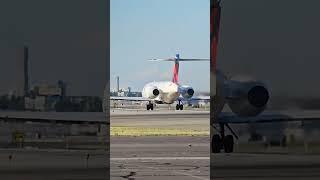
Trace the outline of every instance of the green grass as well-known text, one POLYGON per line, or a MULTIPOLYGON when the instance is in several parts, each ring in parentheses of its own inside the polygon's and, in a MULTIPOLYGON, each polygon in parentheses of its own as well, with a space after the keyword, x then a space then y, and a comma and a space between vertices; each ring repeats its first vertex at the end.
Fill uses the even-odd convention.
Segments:
POLYGON ((197 130, 178 128, 160 128, 140 127, 123 127, 119 126, 121 127, 111 127, 110 130, 111 130, 110 135, 113 136, 209 136, 209 130, 197 130))

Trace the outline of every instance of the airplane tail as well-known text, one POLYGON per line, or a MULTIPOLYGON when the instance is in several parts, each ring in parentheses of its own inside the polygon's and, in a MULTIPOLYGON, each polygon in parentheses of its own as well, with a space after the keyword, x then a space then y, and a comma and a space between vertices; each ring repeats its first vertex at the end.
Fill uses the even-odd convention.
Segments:
POLYGON ((220 0, 213 0, 211 1, 210 20, 210 24, 211 42, 210 40, 211 46, 211 67, 211 71, 215 73, 216 71, 217 52, 219 35, 220 21, 221 11, 220 0))
POLYGON ((163 59, 150 59, 148 60, 155 61, 174 61, 173 73, 172 82, 178 84, 179 80, 179 62, 182 61, 208 61, 211 59, 186 59, 180 58, 180 55, 178 54, 176 54, 175 58, 163 59))
POLYGON ((173 71, 173 73, 172 82, 178 84, 179 76, 178 77, 179 71, 179 54, 176 54, 176 59, 177 59, 174 64, 173 71))

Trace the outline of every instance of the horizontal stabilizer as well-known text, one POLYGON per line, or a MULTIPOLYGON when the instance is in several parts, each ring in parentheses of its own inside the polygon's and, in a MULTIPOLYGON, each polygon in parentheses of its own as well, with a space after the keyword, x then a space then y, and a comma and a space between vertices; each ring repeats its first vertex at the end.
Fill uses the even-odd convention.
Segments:
POLYGON ((150 61, 208 61, 211 59, 178 59, 171 58, 167 59, 147 59, 150 61))
POLYGON ((112 96, 111 95, 110 100, 117 100, 132 101, 150 101, 150 99, 142 97, 124 97, 126 96, 122 97, 118 97, 112 96))

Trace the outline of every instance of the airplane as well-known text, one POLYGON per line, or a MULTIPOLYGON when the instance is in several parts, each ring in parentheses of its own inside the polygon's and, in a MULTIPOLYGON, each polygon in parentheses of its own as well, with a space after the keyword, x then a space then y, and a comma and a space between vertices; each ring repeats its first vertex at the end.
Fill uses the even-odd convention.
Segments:
POLYGON ((315 121, 320 120, 320 111, 290 111, 274 112, 266 111, 267 105, 270 98, 270 92, 266 84, 261 81, 252 79, 238 78, 228 78, 220 71, 216 69, 216 63, 219 29, 221 7, 220 4, 221 0, 212 0, 211 5, 211 54, 212 52, 211 61, 211 76, 215 77, 214 87, 216 91, 212 94, 211 105, 211 111, 213 116, 210 117, 210 123, 211 129, 216 129, 218 133, 214 134, 211 134, 211 153, 220 153, 222 149, 226 153, 231 153, 234 149, 234 137, 238 139, 237 135, 231 127, 230 124, 261 123, 279 122, 298 121, 315 121), (224 112, 223 109, 226 104, 229 106, 232 112, 224 112), (225 128, 228 128, 231 134, 226 135, 225 128))
POLYGON ((179 62, 184 61, 209 61, 209 59, 186 59, 180 58, 180 54, 176 54, 175 58, 163 59, 148 59, 151 61, 170 61, 174 62, 173 72, 173 76, 171 81, 160 81, 156 82, 156 81, 148 83, 143 87, 142 93, 142 97, 110 97, 110 100, 115 100, 138 101, 145 101, 149 103, 145 106, 147 110, 154 110, 154 104, 172 104, 177 101, 176 110, 183 110, 183 106, 182 101, 185 100, 210 100, 210 96, 194 97, 194 90, 191 86, 179 84, 179 62))
POLYGON ((276 111, 271 111, 267 109, 267 106, 271 96, 271 94, 266 84, 261 81, 252 79, 236 78, 228 78, 220 71, 216 71, 216 92, 211 101, 211 112, 213 113, 210 119, 211 128, 217 130, 215 134, 211 134, 211 149, 212 153, 220 153, 222 149, 226 153, 232 153, 234 149, 234 138, 238 139, 236 132, 231 128, 231 124, 239 124, 262 123, 300 121, 302 125, 304 121, 320 121, 320 110, 298 110, 276 111), (222 111, 227 104, 232 112, 222 111), (226 128, 229 130, 230 134, 225 133, 226 128))

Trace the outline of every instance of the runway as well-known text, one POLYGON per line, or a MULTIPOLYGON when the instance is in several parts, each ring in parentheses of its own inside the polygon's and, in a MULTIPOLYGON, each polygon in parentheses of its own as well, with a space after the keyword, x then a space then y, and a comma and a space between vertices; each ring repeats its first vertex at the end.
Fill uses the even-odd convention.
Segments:
POLYGON ((197 179, 208 180, 210 175, 215 179, 222 180, 237 179, 241 180, 248 179, 277 179, 281 180, 286 179, 320 179, 320 154, 274 153, 255 153, 211 154, 211 169, 210 167, 209 142, 209 137, 111 137, 111 179, 119 180, 122 179, 148 179, 152 180, 165 179, 197 179))
POLYGON ((64 180, 66 179, 73 180, 77 179, 82 180, 104 180, 108 179, 109 164, 108 163, 108 151, 79 151, 81 150, 74 151, 58 150, 20 149, 2 149, 0 152, 0 169, 1 179, 12 180, 28 179, 37 180, 64 180))
POLYGON ((164 110, 152 111, 134 111, 113 111, 110 115, 111 127, 118 127, 137 128, 145 130, 155 128, 159 131, 165 131, 169 129, 183 129, 183 131, 190 130, 193 132, 207 132, 207 136, 175 136, 169 135, 163 136, 111 136, 111 179, 117 180, 124 179, 160 180, 165 179, 190 180, 194 179, 209 180, 209 144, 210 140, 209 135, 209 111, 193 111, 189 110, 185 111, 164 110))
POLYGON ((178 136, 166 137, 111 137, 111 179, 117 180, 124 179, 138 179, 155 180, 166 179, 189 180, 196 179, 205 180, 209 180, 209 137, 182 137, 178 136))
POLYGON ((235 153, 233 154, 216 154, 211 157, 211 175, 213 179, 217 180, 242 179, 240 180, 249 179, 255 179, 272 180, 277 179, 281 180, 288 179, 309 179, 311 180, 320 179, 320 155, 292 154, 259 154, 249 153, 251 154, 243 153, 235 153))
MULTIPOLYGON (((201 179, 205 180, 210 179, 210 174, 213 179, 223 180, 236 179, 244 180, 247 179, 261 179, 265 180, 272 179, 320 179, 320 154, 305 154, 300 152, 295 152, 293 147, 291 151, 275 149, 262 152, 263 148, 257 148, 257 153, 251 148, 248 154, 244 148, 240 149, 241 153, 225 154, 224 153, 211 155, 211 167, 210 169, 209 136, 163 136, 119 137, 115 136, 111 138, 111 179, 149 179, 153 180, 164 179, 201 179)), ((209 118, 209 113, 203 112, 182 112, 178 111, 162 112, 155 112, 131 111, 129 112, 115 112, 111 117, 111 125, 147 127, 162 127, 166 128, 170 127, 199 129, 208 128, 209 118)))
MULTIPOLYGON (((190 180, 192 179, 209 180, 210 173, 214 179, 241 179, 261 179, 265 180, 272 179, 320 179, 320 155, 312 143, 308 148, 308 153, 302 153, 305 151, 294 151, 294 148, 290 147, 281 150, 277 147, 263 152, 263 148, 256 148, 256 152, 252 147, 249 149, 251 153, 246 153, 246 149, 241 146, 241 153, 225 154, 215 154, 210 157, 209 148, 210 141, 209 136, 111 136, 111 153, 110 166, 111 179, 152 180, 165 179, 190 180), (210 169, 210 159, 212 164, 210 169)), ((107 175, 109 166, 108 161, 108 151, 98 150, 53 150, 27 149, 5 149, 0 150, 0 170, 1 178, 6 179, 79 179, 83 180, 88 179, 110 179, 107 175), (90 155, 87 160, 88 152, 90 155)), ((169 128, 187 128, 197 130, 208 130, 209 118, 209 113, 200 111, 188 111, 184 112, 180 111, 121 111, 111 113, 111 125, 150 128, 156 127, 169 128)))
MULTIPOLYGON (((111 158, 111 179, 129 179, 133 180, 146 179, 156 180, 161 179, 196 179, 209 180, 209 158, 206 154, 207 148, 205 142, 201 142, 193 148, 187 152, 185 146, 192 141, 182 138, 174 147, 172 144, 172 139, 164 139, 169 141, 171 145, 166 148, 160 148, 156 144, 156 148, 167 154, 157 153, 156 149, 148 148, 147 144, 134 149, 134 144, 139 141, 131 139, 132 144, 127 147, 118 143, 125 141, 121 136, 118 140, 112 139, 113 142, 118 141, 112 149, 113 153, 116 157, 111 158)), ((107 152, 99 151, 91 151, 88 165, 86 161, 87 151, 38 150, 0 150, 0 171, 2 179, 53 179, 62 179, 101 180, 108 179, 107 175, 108 167, 107 152), (11 160, 8 158, 12 156, 11 160)), ((320 179, 320 155, 294 154, 275 154, 235 153, 233 154, 216 154, 212 157, 213 165, 211 168, 211 173, 215 179, 238 179, 242 180, 247 179, 278 179, 282 180, 287 179, 320 179)), ((152 148, 154 144, 147 139, 147 140, 152 148)))

